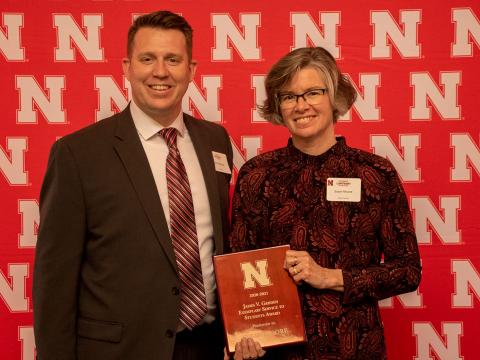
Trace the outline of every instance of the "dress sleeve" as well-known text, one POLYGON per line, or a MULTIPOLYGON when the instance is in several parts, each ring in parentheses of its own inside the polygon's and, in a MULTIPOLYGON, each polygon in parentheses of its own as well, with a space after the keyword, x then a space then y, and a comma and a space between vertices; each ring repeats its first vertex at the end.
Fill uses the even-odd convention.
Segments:
POLYGON ((229 237, 229 246, 232 252, 244 251, 262 247, 264 235, 268 233, 268 212, 262 189, 263 184, 266 174, 263 170, 256 168, 250 163, 246 163, 239 171, 232 202, 232 222, 231 231, 229 237))
POLYGON ((407 199, 398 175, 393 170, 386 186, 387 190, 383 200, 378 232, 380 250, 383 255, 383 262, 376 266, 343 270, 344 284, 344 297, 343 301, 345 304, 358 302, 370 299, 378 300, 404 293, 413 291, 418 287, 421 277, 421 267, 418 246, 407 199))

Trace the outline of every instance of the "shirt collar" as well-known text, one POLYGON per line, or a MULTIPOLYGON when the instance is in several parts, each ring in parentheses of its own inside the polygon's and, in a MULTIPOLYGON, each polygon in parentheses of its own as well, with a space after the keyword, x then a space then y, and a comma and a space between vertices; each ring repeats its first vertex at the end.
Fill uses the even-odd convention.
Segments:
MULTIPOLYGON (((136 128, 141 137, 145 140, 148 140, 154 136, 158 134, 158 132, 164 128, 164 127, 149 116, 138 107, 136 103, 132 100, 130 103, 130 111, 136 128)), ((185 134, 186 129, 185 124, 183 118, 183 113, 181 110, 177 117, 169 127, 175 127, 182 138, 185 134)))

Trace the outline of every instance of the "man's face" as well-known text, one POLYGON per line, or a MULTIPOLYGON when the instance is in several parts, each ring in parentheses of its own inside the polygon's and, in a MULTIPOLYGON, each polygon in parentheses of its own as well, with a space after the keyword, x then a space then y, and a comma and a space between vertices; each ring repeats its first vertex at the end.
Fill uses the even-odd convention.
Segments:
POLYGON ((196 64, 189 59, 186 46, 186 40, 184 35, 180 30, 145 27, 139 29, 135 36, 130 57, 123 60, 123 71, 131 86, 133 100, 142 111, 164 126, 169 126, 181 111, 182 99, 195 73, 196 64))

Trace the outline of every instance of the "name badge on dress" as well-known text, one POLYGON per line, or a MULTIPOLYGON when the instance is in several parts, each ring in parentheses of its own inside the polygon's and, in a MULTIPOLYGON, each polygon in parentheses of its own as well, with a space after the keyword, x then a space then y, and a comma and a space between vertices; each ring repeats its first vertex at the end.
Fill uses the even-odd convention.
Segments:
POLYGON ((361 198, 361 178, 327 178, 327 200, 330 201, 357 202, 359 202, 361 198))
POLYGON ((224 153, 220 153, 213 151, 212 150, 212 154, 215 166, 215 170, 219 172, 222 172, 227 174, 231 174, 231 171, 229 167, 226 155, 224 153))

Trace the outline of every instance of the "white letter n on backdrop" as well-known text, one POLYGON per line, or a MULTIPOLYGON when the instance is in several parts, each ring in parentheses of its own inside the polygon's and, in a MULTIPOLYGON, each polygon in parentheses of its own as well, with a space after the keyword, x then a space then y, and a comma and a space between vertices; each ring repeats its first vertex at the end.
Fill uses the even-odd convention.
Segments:
POLYGON ((229 14, 212 14, 212 26, 215 32, 215 46, 212 50, 212 61, 232 61, 232 50, 229 44, 229 39, 231 45, 236 49, 241 58, 245 61, 252 60, 257 61, 261 59, 261 51, 258 45, 258 36, 257 32, 260 25, 260 13, 253 13, 251 14, 240 14, 240 24, 243 29, 243 33, 235 23, 229 14))

